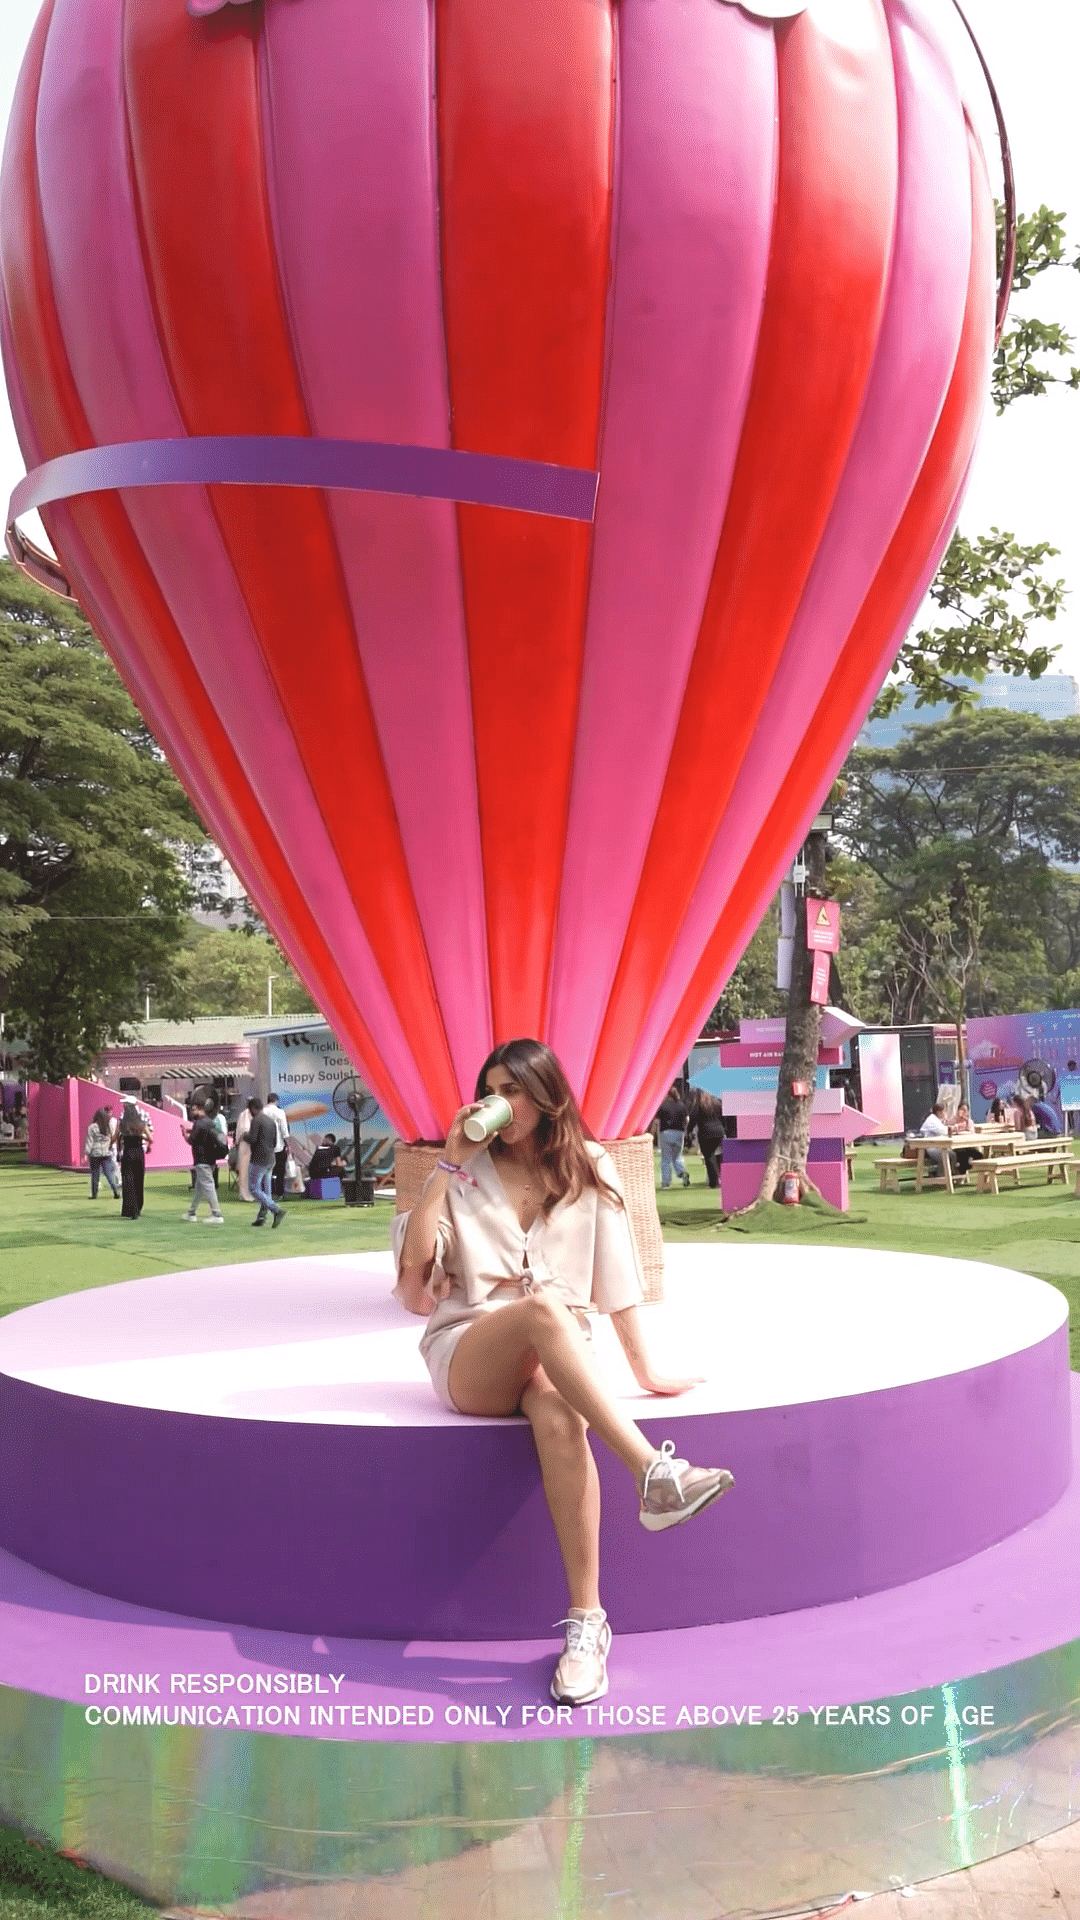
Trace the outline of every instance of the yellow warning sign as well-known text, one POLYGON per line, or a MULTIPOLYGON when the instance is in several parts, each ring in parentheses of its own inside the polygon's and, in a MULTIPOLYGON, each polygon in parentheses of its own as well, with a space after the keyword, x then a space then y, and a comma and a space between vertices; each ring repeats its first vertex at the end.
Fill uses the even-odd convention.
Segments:
POLYGON ((807 902, 807 916, 806 923, 807 945, 810 949, 830 953, 836 953, 839 947, 840 911, 838 902, 825 900, 807 902))

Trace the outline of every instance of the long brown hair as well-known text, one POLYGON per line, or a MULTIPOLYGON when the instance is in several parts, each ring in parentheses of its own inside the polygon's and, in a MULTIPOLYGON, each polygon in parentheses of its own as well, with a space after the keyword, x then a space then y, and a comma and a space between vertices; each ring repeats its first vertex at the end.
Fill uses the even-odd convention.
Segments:
MULTIPOLYGON (((533 1038, 519 1038, 495 1047, 479 1070, 474 1097, 479 1101, 487 1096, 487 1074, 492 1067, 503 1066, 541 1113, 534 1137, 540 1171, 548 1191, 541 1211, 548 1213, 562 1199, 576 1200, 585 1189, 592 1188, 613 1205, 622 1208, 622 1197, 599 1173, 585 1143, 593 1137, 587 1129, 561 1063, 549 1048, 533 1038)), ((497 1156, 504 1149, 497 1135, 489 1142, 489 1150, 497 1156)))

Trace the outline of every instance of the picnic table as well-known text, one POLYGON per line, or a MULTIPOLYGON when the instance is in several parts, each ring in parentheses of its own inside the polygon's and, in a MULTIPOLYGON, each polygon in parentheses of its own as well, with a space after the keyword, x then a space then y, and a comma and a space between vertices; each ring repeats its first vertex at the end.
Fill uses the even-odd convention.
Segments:
POLYGON ((1071 1137, 1056 1136, 1032 1141, 1024 1139, 1011 1155, 995 1154, 974 1165, 976 1190, 981 1193, 999 1193, 1002 1179, 1010 1179, 1013 1186, 1019 1186, 1019 1174, 1024 1168, 1045 1169, 1047 1185, 1059 1179, 1063 1185, 1068 1185, 1069 1171, 1074 1164, 1071 1137))
POLYGON ((906 1143, 910 1150, 906 1155, 874 1160, 879 1170, 881 1191, 899 1191, 899 1172, 910 1170, 914 1172, 914 1190, 918 1193, 930 1186, 943 1186, 952 1193, 960 1177, 954 1174, 950 1154, 958 1149, 977 1149, 983 1159, 973 1163, 976 1187, 979 1192, 998 1192, 1000 1177, 1011 1178, 1015 1186, 1021 1166, 1046 1167, 1048 1183, 1060 1175, 1061 1181, 1067 1181, 1067 1163, 1072 1161, 1072 1140, 1067 1136, 1029 1141, 1022 1132, 1007 1128, 982 1126, 944 1136, 915 1136, 906 1143))

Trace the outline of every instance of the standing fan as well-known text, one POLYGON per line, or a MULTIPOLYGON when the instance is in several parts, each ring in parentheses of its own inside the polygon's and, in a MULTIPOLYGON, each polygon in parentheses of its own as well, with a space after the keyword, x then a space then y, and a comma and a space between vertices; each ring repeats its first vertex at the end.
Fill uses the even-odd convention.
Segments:
POLYGON ((1054 1067, 1047 1061, 1031 1058, 1020 1067, 1017 1077, 1019 1090, 1031 1103, 1038 1126, 1043 1133, 1057 1135, 1061 1130, 1056 1110, 1052 1103, 1057 1086, 1057 1077, 1054 1067))
POLYGON ((338 1084, 332 1096, 333 1111, 343 1120, 351 1121, 353 1130, 354 1160, 353 1199, 346 1204, 359 1205, 361 1160, 360 1130, 362 1121, 372 1118, 378 1110, 378 1102, 356 1075, 352 1074, 338 1084))

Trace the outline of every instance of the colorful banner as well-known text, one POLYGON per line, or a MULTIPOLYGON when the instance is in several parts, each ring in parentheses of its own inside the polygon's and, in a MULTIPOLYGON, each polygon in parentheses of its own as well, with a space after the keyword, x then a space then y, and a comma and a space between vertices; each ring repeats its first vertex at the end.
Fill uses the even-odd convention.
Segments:
MULTIPOLYGON (((771 1065, 722 1066, 710 1065, 693 1074, 691 1084, 726 1100, 731 1094, 762 1091, 775 1095, 779 1073, 779 1061, 771 1065)), ((829 1087, 829 1068, 820 1064, 815 1070, 815 1086, 820 1089, 829 1087)))
POLYGON ((290 1137, 311 1152, 327 1133, 332 1133, 351 1147, 353 1126, 346 1095, 358 1088, 361 1096, 361 1140, 393 1142, 394 1129, 375 1098, 360 1079, 331 1029, 316 1020, 292 1030, 263 1037, 261 1044, 266 1050, 268 1092, 276 1092, 289 1123, 290 1137))
POLYGON ((862 1107, 877 1117, 878 1124, 875 1131, 883 1135, 904 1134, 905 1126, 899 1033, 895 1031, 860 1033, 858 1041, 858 1058, 862 1107))
POLYGON ((1080 1008, 969 1019, 967 1023, 967 1048, 970 1070, 970 1103, 974 1120, 984 1120, 995 1098, 1007 1101, 1018 1095, 1030 1103, 1041 1133, 1062 1134, 1065 1130, 1063 1106, 1072 1106, 1080 1072, 1080 1008))

